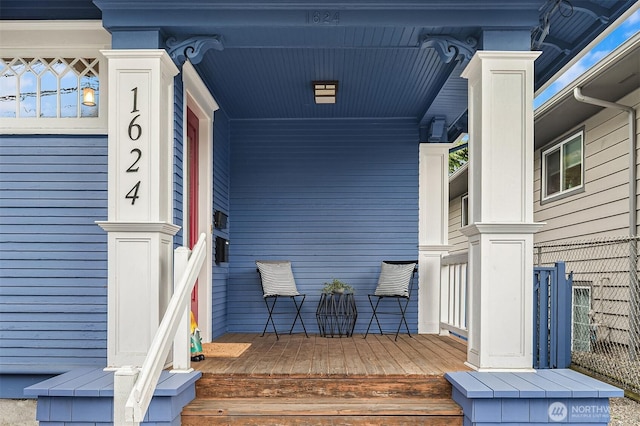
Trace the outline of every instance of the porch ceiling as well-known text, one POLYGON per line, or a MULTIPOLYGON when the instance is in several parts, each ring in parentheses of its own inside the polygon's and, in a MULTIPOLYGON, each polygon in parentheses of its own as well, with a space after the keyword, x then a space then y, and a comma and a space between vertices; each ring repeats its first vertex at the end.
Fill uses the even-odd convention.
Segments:
POLYGON ((220 36, 224 50, 209 50, 196 67, 224 111, 233 119, 352 118, 414 118, 425 128, 434 116, 444 116, 450 129, 448 140, 457 135, 453 125, 467 108, 467 82, 459 77, 465 62, 446 63, 436 49, 422 44, 425 36, 450 36, 465 44, 470 36, 479 42, 473 49, 497 45, 522 49, 522 41, 517 35, 526 34, 525 44, 543 52, 536 62, 536 88, 541 86, 620 16, 634 4, 635 0, 575 0, 569 1, 543 0, 401 0, 364 0, 304 2, 293 0, 208 0, 94 0, 43 0, 0 0, 2 19, 93 19, 102 17, 103 25, 114 34, 143 30, 160 32, 163 43, 168 37, 220 36), (339 80, 336 105, 318 105, 314 103, 311 83, 315 80, 339 80), (491 30, 491 42, 485 35, 491 30), (549 33, 543 36, 547 24, 549 33))

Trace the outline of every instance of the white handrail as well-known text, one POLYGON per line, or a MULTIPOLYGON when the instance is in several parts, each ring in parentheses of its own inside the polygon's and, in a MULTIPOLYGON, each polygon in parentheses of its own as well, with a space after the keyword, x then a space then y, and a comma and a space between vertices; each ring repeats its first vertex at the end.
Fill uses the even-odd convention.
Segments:
POLYGON ((199 238, 188 261, 186 269, 168 305, 162 320, 151 344, 146 358, 142 366, 137 380, 127 400, 125 407, 125 417, 127 421, 135 423, 143 421, 145 415, 151 400, 160 375, 163 369, 166 360, 185 307, 190 298, 191 293, 205 259, 206 251, 206 236, 203 232, 199 238))
POLYGON ((441 263, 442 270, 441 274, 440 305, 440 324, 441 334, 446 334, 450 331, 466 338, 468 333, 466 324, 467 304, 467 273, 468 253, 465 252, 443 257, 441 263))

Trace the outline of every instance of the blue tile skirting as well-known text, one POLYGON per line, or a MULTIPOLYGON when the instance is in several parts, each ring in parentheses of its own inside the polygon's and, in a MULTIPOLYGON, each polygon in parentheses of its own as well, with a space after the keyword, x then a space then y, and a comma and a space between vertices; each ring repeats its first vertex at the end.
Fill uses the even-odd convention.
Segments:
MULTIPOLYGON (((95 426, 113 424, 113 371, 91 368, 85 368, 71 371, 26 388, 25 396, 38 397, 36 418, 42 425, 54 426, 81 424, 95 426)), ((180 425, 180 415, 183 407, 195 398, 195 382, 201 377, 201 373, 196 371, 189 373, 171 373, 163 371, 143 423, 145 425, 180 425)))
POLYGON ((625 396, 622 390, 569 369, 555 369, 524 373, 494 372, 453 372, 445 375, 453 387, 453 398, 464 410, 464 425, 546 425, 556 423, 568 423, 574 425, 601 425, 606 426, 609 421, 609 398, 625 396))

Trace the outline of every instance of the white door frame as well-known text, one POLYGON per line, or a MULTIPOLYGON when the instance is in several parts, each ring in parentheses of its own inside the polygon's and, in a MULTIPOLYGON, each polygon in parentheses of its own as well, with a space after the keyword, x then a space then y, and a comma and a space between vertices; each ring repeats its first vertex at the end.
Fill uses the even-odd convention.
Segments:
MULTIPOLYGON (((187 141, 187 107, 198 117, 199 123, 198 129, 199 151, 198 163, 199 172, 198 209, 198 228, 207 235, 206 246, 206 260, 203 268, 198 278, 198 327, 204 342, 210 342, 212 338, 212 305, 213 263, 212 234, 213 224, 212 220, 213 198, 213 129, 214 113, 219 107, 191 63, 187 60, 182 67, 183 89, 183 141, 187 141)), ((184 184, 183 195, 183 240, 189 233, 188 225, 189 210, 187 183, 186 177, 189 172, 187 168, 188 144, 184 143, 183 148, 183 180, 184 184)))

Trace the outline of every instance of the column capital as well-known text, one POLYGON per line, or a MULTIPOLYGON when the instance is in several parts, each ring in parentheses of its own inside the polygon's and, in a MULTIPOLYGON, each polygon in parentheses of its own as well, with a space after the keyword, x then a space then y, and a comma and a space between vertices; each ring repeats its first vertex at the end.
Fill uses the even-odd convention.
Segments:
POLYGON ((469 79, 473 74, 478 72, 481 68, 481 64, 491 61, 529 61, 532 63, 540 56, 541 52, 533 51, 500 51, 478 50, 471 59, 461 74, 461 77, 469 79))
POLYGON ((167 52, 163 49, 114 49, 106 50, 106 49, 99 52, 109 60, 114 59, 159 59, 164 66, 169 70, 172 77, 178 74, 179 70, 167 52))
POLYGON ((103 221, 96 221, 95 223, 107 232, 153 232, 162 233, 173 237, 182 227, 166 222, 147 222, 103 221))
POLYGON ((531 223, 474 223, 460 229, 460 232, 464 234, 465 236, 470 237, 481 234, 530 234, 537 233, 546 223, 531 223))

